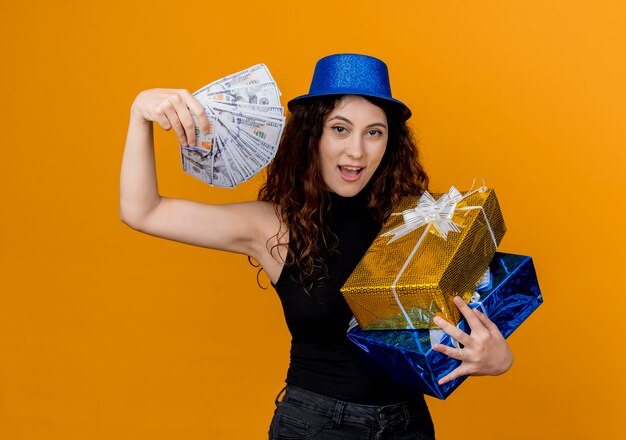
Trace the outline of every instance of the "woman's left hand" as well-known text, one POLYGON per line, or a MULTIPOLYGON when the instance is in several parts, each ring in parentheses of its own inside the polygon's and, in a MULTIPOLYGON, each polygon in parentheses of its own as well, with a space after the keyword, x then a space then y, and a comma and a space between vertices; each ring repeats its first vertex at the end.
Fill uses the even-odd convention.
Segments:
POLYGON ((455 348, 440 344, 433 345, 433 349, 462 362, 460 366, 438 381, 440 385, 448 382, 458 377, 466 375, 499 375, 509 370, 513 362, 513 356, 503 336, 497 327, 487 316, 476 309, 470 308, 460 297, 456 296, 453 301, 467 321, 471 330, 470 335, 464 332, 454 325, 440 317, 435 317, 433 321, 446 333, 463 345, 463 348, 455 348))

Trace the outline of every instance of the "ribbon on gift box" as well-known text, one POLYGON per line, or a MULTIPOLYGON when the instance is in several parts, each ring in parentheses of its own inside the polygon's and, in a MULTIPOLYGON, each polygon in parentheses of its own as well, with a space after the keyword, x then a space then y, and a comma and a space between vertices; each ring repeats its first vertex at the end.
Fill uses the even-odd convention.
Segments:
POLYGON ((425 225, 423 232, 400 270, 391 287, 396 302, 405 318, 410 329, 415 328, 400 300, 396 290, 396 286, 428 232, 433 228, 446 241, 449 232, 460 232, 460 227, 452 219, 456 211, 464 211, 478 209, 482 212, 492 239, 497 249, 497 241, 489 220, 482 206, 473 206, 457 207, 458 203, 477 192, 484 192, 489 189, 484 185, 475 190, 471 189, 463 195, 453 186, 436 201, 427 190, 422 194, 415 208, 391 215, 402 215, 404 220, 403 224, 381 235, 382 236, 392 236, 387 245, 425 225))

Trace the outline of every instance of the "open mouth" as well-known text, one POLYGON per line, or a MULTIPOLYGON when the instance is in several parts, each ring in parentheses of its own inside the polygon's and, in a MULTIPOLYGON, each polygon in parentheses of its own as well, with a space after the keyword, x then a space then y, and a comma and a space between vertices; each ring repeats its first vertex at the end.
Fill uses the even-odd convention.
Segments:
POLYGON ((342 174, 343 175, 347 177, 355 177, 359 175, 359 174, 364 168, 348 166, 338 166, 339 169, 342 174))

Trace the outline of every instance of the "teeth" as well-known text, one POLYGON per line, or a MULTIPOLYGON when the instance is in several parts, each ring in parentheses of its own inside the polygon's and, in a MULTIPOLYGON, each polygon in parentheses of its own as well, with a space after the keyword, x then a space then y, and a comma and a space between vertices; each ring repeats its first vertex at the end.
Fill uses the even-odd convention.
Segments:
POLYGON ((353 167, 343 166, 341 167, 347 170, 356 171, 362 170, 360 169, 362 168, 353 167))

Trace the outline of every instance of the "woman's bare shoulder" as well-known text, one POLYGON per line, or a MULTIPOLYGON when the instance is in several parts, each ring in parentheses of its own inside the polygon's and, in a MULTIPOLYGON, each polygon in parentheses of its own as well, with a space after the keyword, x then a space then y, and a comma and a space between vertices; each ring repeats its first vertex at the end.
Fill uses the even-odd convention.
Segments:
POLYGON ((288 229, 282 219, 280 206, 273 203, 260 202, 250 202, 249 214, 257 217, 256 227, 258 228, 257 239, 252 242, 253 247, 248 254, 259 262, 270 279, 274 283, 277 281, 283 268, 287 253, 289 238, 288 229))

